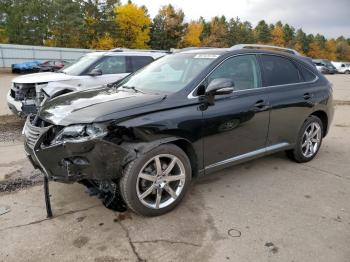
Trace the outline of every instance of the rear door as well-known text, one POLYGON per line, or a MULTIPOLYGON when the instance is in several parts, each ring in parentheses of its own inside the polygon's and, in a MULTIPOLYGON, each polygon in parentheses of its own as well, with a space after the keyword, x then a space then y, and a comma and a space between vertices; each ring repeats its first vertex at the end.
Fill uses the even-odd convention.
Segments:
POLYGON ((268 97, 271 109, 270 120, 269 133, 267 142, 267 146, 278 145, 288 145, 293 144, 297 136, 299 129, 309 114, 311 114, 314 102, 315 90, 310 83, 315 81, 316 77, 313 73, 289 58, 283 56, 266 54, 260 56, 260 61, 262 65, 263 87, 268 97))
POLYGON ((268 131, 269 117, 269 111, 267 97, 261 88, 261 82, 259 66, 255 55, 242 55, 229 58, 214 70, 209 76, 207 80, 208 83, 214 79, 219 78, 231 78, 234 83, 234 92, 229 95, 215 97, 215 104, 207 108, 203 113, 203 129, 204 161, 206 171, 210 172, 233 163, 250 157, 263 152, 265 145, 268 131))

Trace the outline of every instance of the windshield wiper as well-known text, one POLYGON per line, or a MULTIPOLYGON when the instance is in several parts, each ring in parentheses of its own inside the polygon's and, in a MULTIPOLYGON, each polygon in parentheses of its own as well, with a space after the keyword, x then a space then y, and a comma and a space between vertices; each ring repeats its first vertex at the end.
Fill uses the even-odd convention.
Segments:
POLYGON ((122 86, 122 88, 126 89, 130 89, 137 93, 145 93, 139 90, 135 88, 137 87, 131 86, 124 86, 126 85, 122 86))

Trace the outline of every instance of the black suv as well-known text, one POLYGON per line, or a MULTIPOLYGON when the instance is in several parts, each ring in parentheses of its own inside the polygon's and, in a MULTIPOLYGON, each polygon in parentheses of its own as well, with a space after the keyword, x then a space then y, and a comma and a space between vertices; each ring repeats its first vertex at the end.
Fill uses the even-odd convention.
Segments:
POLYGON ((29 116, 24 128, 26 151, 35 168, 41 169, 48 179, 65 183, 80 182, 104 197, 104 203, 110 207, 121 202, 137 213, 147 216, 160 215, 173 209, 183 198, 190 185, 191 179, 239 163, 279 151, 286 151, 288 157, 298 162, 312 161, 320 148, 322 140, 328 132, 333 115, 332 92, 331 84, 316 69, 308 59, 288 53, 254 49, 230 49, 202 49, 185 51, 169 55, 154 62, 110 87, 71 93, 56 98, 45 104, 37 116, 29 116))

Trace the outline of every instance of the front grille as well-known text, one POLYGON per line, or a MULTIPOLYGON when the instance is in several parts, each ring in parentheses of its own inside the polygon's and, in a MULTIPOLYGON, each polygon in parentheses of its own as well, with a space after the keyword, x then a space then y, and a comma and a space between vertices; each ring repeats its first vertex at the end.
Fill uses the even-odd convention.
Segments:
POLYGON ((33 149, 35 145, 41 134, 42 134, 47 131, 50 126, 50 124, 40 119, 36 118, 32 115, 28 116, 28 117, 24 127, 24 134, 26 142, 29 148, 33 149))
POLYGON ((36 127, 32 125, 31 124, 28 120, 26 123, 24 132, 26 141, 29 148, 33 149, 36 142, 41 134, 42 127, 36 127))

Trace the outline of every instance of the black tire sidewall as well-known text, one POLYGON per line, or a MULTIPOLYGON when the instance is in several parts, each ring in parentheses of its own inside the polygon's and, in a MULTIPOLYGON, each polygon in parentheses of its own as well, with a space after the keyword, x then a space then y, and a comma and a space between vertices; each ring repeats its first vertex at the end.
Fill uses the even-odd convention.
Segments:
POLYGON ((133 161, 124 169, 124 173, 121 182, 121 190, 122 196, 129 207, 134 211, 139 214, 146 216, 155 216, 164 214, 170 211, 176 207, 181 201, 188 190, 191 183, 192 172, 190 162, 187 156, 184 151, 175 145, 169 144, 165 144, 159 146, 144 154, 139 157, 133 161), (167 207, 160 209, 153 209, 146 206, 139 200, 137 195, 136 186, 138 175, 145 163, 155 156, 161 154, 170 154, 174 155, 180 159, 184 166, 186 178, 184 187, 182 191, 175 201, 167 207))

